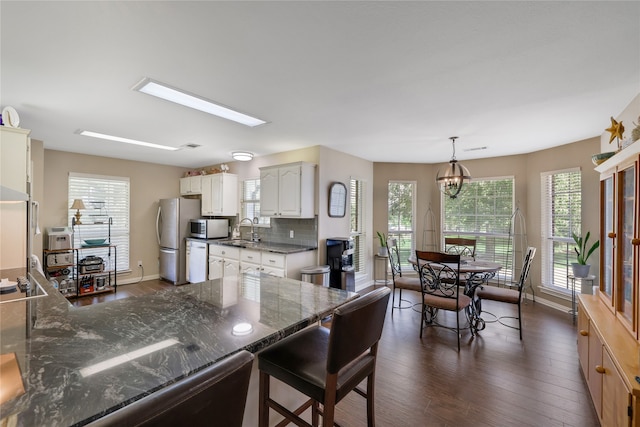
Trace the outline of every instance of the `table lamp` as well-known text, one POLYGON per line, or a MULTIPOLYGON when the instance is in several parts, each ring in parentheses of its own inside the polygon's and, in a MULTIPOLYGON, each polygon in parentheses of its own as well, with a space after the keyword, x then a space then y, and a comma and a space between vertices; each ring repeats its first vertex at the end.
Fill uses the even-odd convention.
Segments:
POLYGON ((74 199, 74 200, 70 209, 75 209, 77 210, 75 214, 75 224, 79 224, 78 225, 82 224, 80 220, 81 215, 79 211, 81 209, 86 209, 86 208, 82 200, 83 199, 74 199))

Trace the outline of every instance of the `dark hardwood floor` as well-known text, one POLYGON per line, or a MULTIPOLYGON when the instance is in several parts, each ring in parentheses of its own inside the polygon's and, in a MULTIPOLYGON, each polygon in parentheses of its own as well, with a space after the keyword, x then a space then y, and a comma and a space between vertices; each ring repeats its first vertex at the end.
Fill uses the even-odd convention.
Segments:
MULTIPOLYGON (((440 328, 426 328, 422 339, 419 338, 420 314, 412 308, 388 310, 380 346, 376 375, 376 421, 378 426, 542 426, 546 427, 567 426, 586 427, 599 425, 587 388, 580 372, 576 346, 576 329, 569 314, 529 301, 523 307, 523 341, 519 340, 518 331, 496 323, 490 323, 473 339, 467 331, 463 332, 460 354, 456 350, 456 333, 440 328)), ((151 280, 132 285, 119 286, 118 292, 73 300, 73 304, 79 306, 138 295, 172 286, 166 282, 151 280)), ((365 401, 354 392, 337 405, 337 421, 345 427, 366 425, 365 401)), ((513 314, 516 306, 487 301, 482 308, 498 315, 513 314)), ((418 303, 419 295, 404 290, 403 297, 418 303)))

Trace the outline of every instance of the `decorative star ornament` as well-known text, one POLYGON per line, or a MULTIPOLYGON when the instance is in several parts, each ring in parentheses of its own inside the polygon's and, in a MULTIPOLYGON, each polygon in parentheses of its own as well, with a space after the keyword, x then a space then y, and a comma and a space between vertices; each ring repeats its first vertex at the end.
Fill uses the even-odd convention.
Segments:
POLYGON ((618 123, 612 116, 611 119, 611 126, 605 130, 611 134, 610 137, 609 144, 616 138, 621 139, 625 129, 622 123, 622 121, 618 123))

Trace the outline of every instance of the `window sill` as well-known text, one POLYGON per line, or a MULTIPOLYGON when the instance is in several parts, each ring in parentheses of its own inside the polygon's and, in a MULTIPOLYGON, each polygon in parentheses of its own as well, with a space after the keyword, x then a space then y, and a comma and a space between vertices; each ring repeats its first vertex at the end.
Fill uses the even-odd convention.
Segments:
MULTIPOLYGON (((540 293, 544 294, 569 301, 571 300, 571 289, 565 289, 557 287, 551 287, 543 285, 539 287, 540 293)), ((580 289, 576 289, 576 293, 579 293, 580 289)))

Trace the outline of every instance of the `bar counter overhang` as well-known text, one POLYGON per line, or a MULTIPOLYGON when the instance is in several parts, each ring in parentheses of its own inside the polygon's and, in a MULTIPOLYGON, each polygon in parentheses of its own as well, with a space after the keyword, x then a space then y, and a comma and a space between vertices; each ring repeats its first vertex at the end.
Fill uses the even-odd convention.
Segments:
POLYGON ((0 422, 14 422, 19 426, 47 425, 52 426, 83 425, 243 349, 255 352, 318 321, 346 302, 357 297, 355 293, 267 275, 244 274, 240 276, 169 288, 156 293, 75 308, 39 274, 34 272, 34 277, 48 293, 45 297, 0 304, 0 354, 15 354, 22 374, 24 393, 0 404, 0 422))

